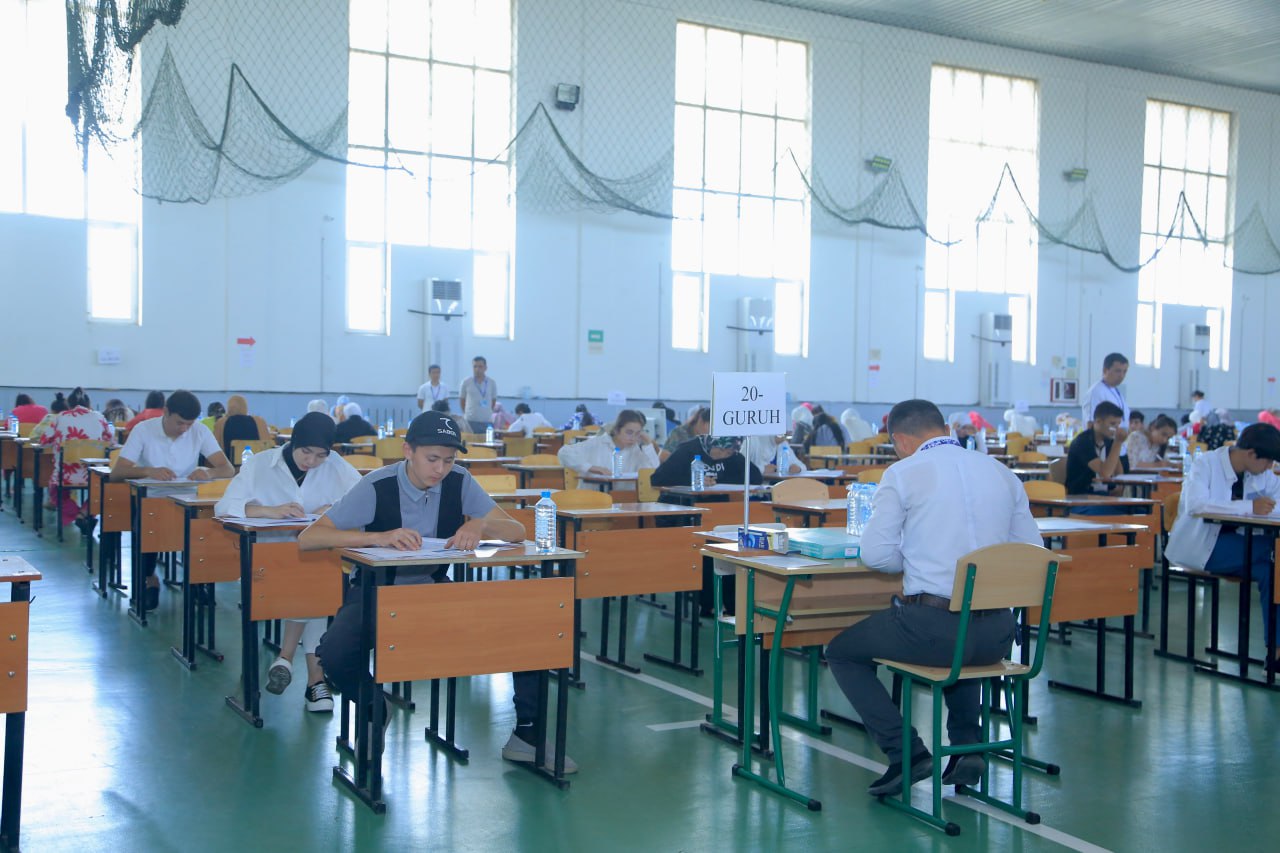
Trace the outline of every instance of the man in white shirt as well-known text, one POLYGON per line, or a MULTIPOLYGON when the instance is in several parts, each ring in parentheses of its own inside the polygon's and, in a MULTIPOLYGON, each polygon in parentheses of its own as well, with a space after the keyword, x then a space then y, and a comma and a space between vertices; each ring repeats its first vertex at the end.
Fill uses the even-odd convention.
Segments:
POLYGON ((449 389, 440 382, 441 368, 439 364, 431 364, 428 371, 428 381, 420 386, 417 392, 417 403, 420 410, 426 410, 433 403, 449 399, 449 389))
POLYGON ((507 427, 508 431, 523 430, 526 437, 532 437, 535 430, 541 427, 552 428, 553 426, 541 412, 533 412, 527 403, 521 402, 515 406, 516 419, 507 427))
POLYGON ((1130 408, 1123 396, 1120 387, 1126 376, 1130 361, 1121 353, 1110 353, 1105 358, 1102 378, 1091 387, 1081 403, 1081 425, 1086 427, 1092 422, 1094 413, 1099 403, 1108 402, 1118 406, 1123 412, 1121 423, 1128 424, 1130 417, 1130 408))
POLYGON ((463 416, 468 422, 472 433, 484 433, 492 421, 493 405, 498 396, 496 382, 486 375, 488 361, 482 356, 478 356, 473 359, 473 376, 464 380, 460 386, 459 401, 463 412, 463 416))
MULTIPOLYGON (((872 515, 861 539, 861 561, 871 569, 903 575, 903 596, 888 610, 877 612, 841 633, 828 646, 826 655, 832 673, 874 740, 889 758, 889 770, 867 790, 874 796, 901 790, 902 717, 876 674, 875 657, 936 666, 951 665, 960 615, 949 610, 958 558, 976 549, 1006 542, 1042 543, 1022 484, 1006 466, 985 455, 965 452, 952 436, 937 406, 927 400, 909 400, 896 405, 888 415, 888 430, 900 461, 889 467, 876 491, 872 515)), ((1016 626, 1011 609, 972 611, 964 665, 993 664, 1009 654, 1016 626)), ((948 735, 952 745, 980 742, 980 683, 964 680, 944 691, 948 710, 948 735)), ((980 780, 985 761, 980 755, 953 756, 943 776, 943 784, 972 785, 980 780)), ((931 776, 931 755, 913 729, 911 783, 931 776)))
MULTIPOLYGON (((1254 424, 1242 431, 1235 445, 1197 454, 1189 475, 1182 485, 1178 516, 1171 531, 1166 549, 1167 558, 1172 563, 1221 575, 1239 577, 1243 573, 1245 558, 1245 538, 1241 529, 1196 518, 1195 514, 1211 507, 1228 509, 1237 514, 1273 515, 1280 497, 1280 478, 1270 469, 1280 457, 1280 431, 1268 424, 1254 424)), ((1273 599, 1273 563, 1274 535, 1255 534, 1252 544, 1250 569, 1252 580, 1258 584, 1263 610, 1265 636, 1272 638, 1277 618, 1276 608, 1268 605, 1273 599)))
MULTIPOLYGON (((165 481, 225 479, 235 476, 235 470, 207 426, 199 422, 201 407, 199 400, 190 391, 180 390, 172 393, 166 401, 164 415, 139 422, 130 432, 127 440, 112 468, 111 480, 120 481, 145 478, 165 481), (205 457, 209 467, 198 466, 200 455, 205 457)), ((146 609, 154 609, 158 604, 160 583, 155 575, 156 553, 141 555, 146 591, 143 601, 146 609)))

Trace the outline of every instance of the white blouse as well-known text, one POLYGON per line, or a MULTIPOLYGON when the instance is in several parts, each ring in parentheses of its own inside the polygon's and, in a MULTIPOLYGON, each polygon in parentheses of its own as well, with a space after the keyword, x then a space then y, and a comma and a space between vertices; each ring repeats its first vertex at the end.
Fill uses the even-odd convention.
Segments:
POLYGON ((283 448, 276 448, 252 456, 229 485, 225 493, 215 506, 215 515, 223 517, 244 517, 247 505, 274 506, 290 503, 299 503, 307 513, 312 513, 336 502, 361 479, 360 473, 338 453, 331 453, 321 465, 308 471, 299 487, 283 458, 283 448))
MULTIPOLYGON (((581 442, 566 445, 559 450, 558 457, 565 467, 575 470, 581 475, 586 474, 592 466, 612 471, 612 458, 615 445, 612 436, 605 432, 601 432, 581 442)), ((645 445, 635 445, 623 449, 622 473, 634 473, 643 468, 657 468, 659 464, 657 453, 651 442, 645 445)))

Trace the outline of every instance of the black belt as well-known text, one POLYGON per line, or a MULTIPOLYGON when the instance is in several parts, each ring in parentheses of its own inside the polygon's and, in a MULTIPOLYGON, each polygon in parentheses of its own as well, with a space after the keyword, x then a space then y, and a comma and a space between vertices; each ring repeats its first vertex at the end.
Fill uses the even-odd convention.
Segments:
MULTIPOLYGON (((897 597, 897 600, 903 604, 919 604, 951 612, 951 599, 928 593, 919 593, 915 594, 897 597)), ((978 617, 1001 612, 1008 612, 1007 608, 1000 608, 996 609, 982 609, 969 611, 972 617, 978 617)))

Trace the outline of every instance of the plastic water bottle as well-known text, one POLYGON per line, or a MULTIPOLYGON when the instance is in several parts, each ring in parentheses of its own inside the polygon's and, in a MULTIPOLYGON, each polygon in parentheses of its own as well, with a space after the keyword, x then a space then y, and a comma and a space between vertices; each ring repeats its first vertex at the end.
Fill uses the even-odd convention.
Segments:
POLYGON ((551 498, 551 490, 543 490, 541 498, 535 506, 535 544, 539 553, 550 553, 556 546, 556 505, 551 498))
POLYGON ((386 421, 386 435, 389 437, 395 435, 394 418, 389 416, 386 421))
POLYGON ((242 468, 251 459, 254 454, 250 446, 246 444, 242 451, 240 462, 242 468))
POLYGON ((380 424, 377 429, 377 438, 381 440, 386 437, 384 426, 380 424))
POLYGON ((872 515, 874 505, 873 501, 878 485, 873 483, 860 484, 860 498, 858 508, 858 536, 862 535, 872 515))
POLYGON ((1048 435, 1048 443, 1050 447, 1057 447, 1057 437, 1056 432, 1047 429, 1048 435))
MULTIPOLYGON (((7 423, 9 432, 16 434, 19 430, 20 426, 18 416, 10 414, 7 423)), ((0 412, 0 418, 4 417, 3 416, 2 412, 0 412)))
POLYGON ((581 412, 575 410, 572 420, 572 429, 577 430, 582 428, 583 417, 581 412))
POLYGON ((860 516, 859 509, 860 483, 852 482, 848 485, 846 503, 846 534, 852 536, 861 536, 861 531, 858 525, 860 516))
POLYGON ((1007 433, 1006 429, 1003 425, 997 428, 997 443, 1002 446, 1006 445, 1007 437, 1007 433))
POLYGON ((612 456, 611 473, 614 478, 622 477, 623 472, 623 452, 620 447, 615 447, 612 456))
POLYGON ((790 456, 790 446, 784 442, 778 445, 775 460, 775 464, 778 474, 785 475, 789 473, 791 465, 790 456))
POLYGON ((12 418, 5 419, 3 409, 0 409, 0 422, 4 422, 9 429, 9 431, 15 431, 12 428, 12 418))
POLYGON ((1188 451, 1187 445, 1185 439, 1178 437, 1178 447, 1182 460, 1182 470, 1184 478, 1188 477, 1191 472, 1193 461, 1192 455, 1188 451))
POLYGON ((492 443, 494 440, 494 429, 491 424, 486 427, 485 436, 485 443, 492 443))
POLYGON ((691 465, 691 490, 697 492, 702 492, 706 489, 705 480, 707 466, 703 463, 700 455, 695 455, 691 465))
POLYGON ((975 436, 971 435, 966 439, 966 449, 971 450, 976 450, 977 448, 975 436))

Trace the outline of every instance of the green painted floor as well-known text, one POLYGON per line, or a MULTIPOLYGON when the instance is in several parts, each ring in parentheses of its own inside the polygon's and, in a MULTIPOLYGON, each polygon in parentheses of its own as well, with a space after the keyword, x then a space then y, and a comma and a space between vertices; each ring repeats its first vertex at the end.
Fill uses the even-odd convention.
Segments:
MULTIPOLYGON (((385 816, 376 816, 331 783, 338 718, 305 714, 299 680, 281 697, 263 694, 264 729, 253 730, 223 704, 238 685, 237 589, 224 587, 217 634, 227 662, 185 671, 169 654, 180 630, 179 598, 166 590, 159 610, 145 630, 126 618, 124 598, 101 599, 93 590, 74 527, 64 544, 37 538, 6 507, 0 515, 0 552, 20 554, 46 575, 34 588, 22 843, 26 851, 467 850, 579 851, 842 850, 1131 850, 1272 849, 1280 818, 1268 805, 1280 787, 1280 695, 1193 674, 1185 665, 1152 658, 1152 640, 1138 640, 1137 710, 1037 687, 1031 701, 1041 723, 1029 736, 1029 753, 1063 765, 1061 778, 1028 775, 1028 804, 1044 817, 1038 828, 983 814, 964 799, 946 803, 947 815, 964 834, 951 839, 877 803, 863 790, 883 769, 878 751, 857 731, 839 729, 827 739, 791 734, 783 743, 791 782, 824 802, 817 814, 729 775, 737 753, 695 726, 709 706, 711 681, 649 666, 637 677, 584 661, 585 691, 571 693, 570 752, 583 768, 563 792, 498 757, 513 722, 508 676, 461 681, 459 742, 472 750, 470 765, 457 765, 424 743, 425 711, 395 714, 388 736, 385 816)), ((1050 645, 1047 668, 1051 677, 1086 683, 1093 677, 1094 639, 1077 632, 1070 647, 1050 645)), ((650 607, 633 607, 629 655, 670 650, 671 620, 650 607)), ((823 706, 849 712, 831 677, 822 673, 823 706)), ((584 616, 589 651, 598 643, 598 608, 592 603, 584 616)), ((1234 587, 1225 587, 1222 624, 1234 632, 1234 587)), ((1174 614, 1186 612, 1181 589, 1174 591, 1174 614)), ((1121 646, 1108 644, 1118 678, 1121 646)), ((710 663, 710 635, 703 631, 703 660, 710 663)), ((1001 769, 996 784, 1008 787, 1009 773, 1001 769)), ((797 687, 801 668, 789 660, 797 687)))

